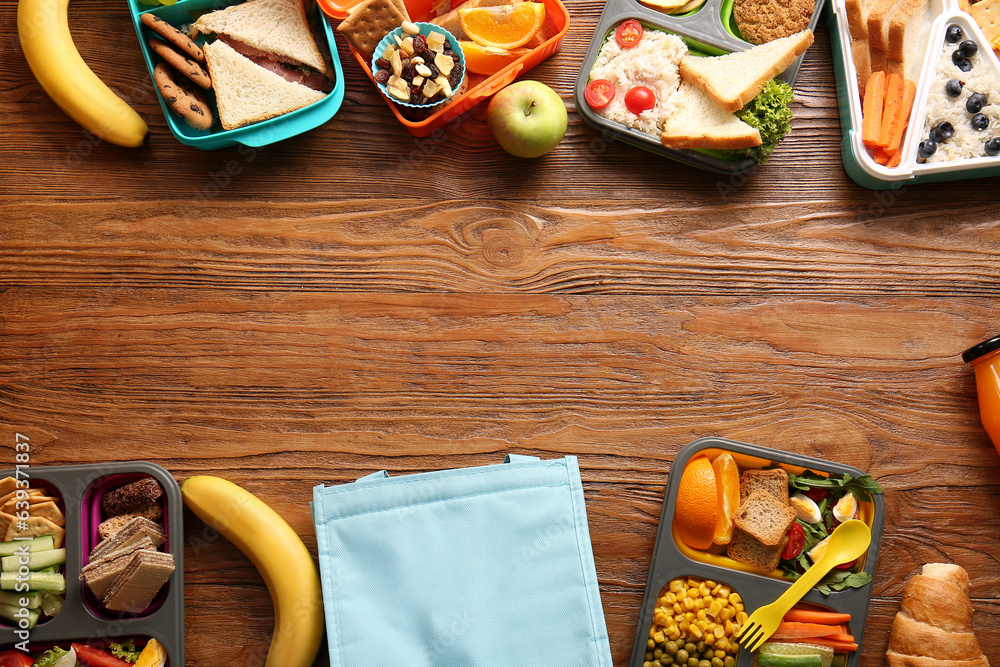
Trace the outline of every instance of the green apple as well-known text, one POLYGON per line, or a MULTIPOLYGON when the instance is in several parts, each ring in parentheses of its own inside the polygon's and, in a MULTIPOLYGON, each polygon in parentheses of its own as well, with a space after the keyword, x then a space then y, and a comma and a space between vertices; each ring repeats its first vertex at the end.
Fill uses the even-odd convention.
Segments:
POLYGON ((555 91, 538 81, 523 80, 514 83, 498 92, 490 101, 487 111, 488 123, 497 141, 504 150, 517 157, 530 158, 542 156, 554 148, 563 138, 567 130, 568 116, 565 103, 555 91))

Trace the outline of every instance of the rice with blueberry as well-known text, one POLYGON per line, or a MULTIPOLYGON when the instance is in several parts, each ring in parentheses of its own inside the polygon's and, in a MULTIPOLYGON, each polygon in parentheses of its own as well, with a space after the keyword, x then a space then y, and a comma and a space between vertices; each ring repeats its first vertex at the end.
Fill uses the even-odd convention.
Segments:
POLYGON ((627 49, 621 49, 612 33, 600 50, 590 74, 590 80, 603 79, 610 81, 614 87, 615 95, 609 104, 596 112, 601 116, 653 135, 659 139, 665 121, 677 108, 671 100, 680 83, 678 64, 688 50, 681 37, 655 30, 647 30, 638 44, 627 49), (656 101, 654 107, 636 115, 627 109, 624 100, 627 92, 637 86, 645 86, 653 91, 656 101))
MULTIPOLYGON (((969 71, 963 71, 963 65, 954 61, 956 51, 961 48, 959 41, 963 36, 960 29, 954 34, 955 42, 951 33, 942 48, 929 96, 925 123, 917 158, 927 163, 936 163, 990 156, 992 150, 1000 148, 1000 87, 991 67, 979 53, 978 46, 965 60, 969 71), (928 156, 927 142, 933 139, 935 146, 934 151, 928 156), (977 110, 977 102, 969 100, 978 93, 982 106, 977 110), (952 80, 960 81, 961 89, 957 96, 951 96, 960 88, 952 80), (992 146, 987 145, 991 139, 998 139, 992 146)), ((958 26, 950 26, 948 31, 953 31, 958 26)))

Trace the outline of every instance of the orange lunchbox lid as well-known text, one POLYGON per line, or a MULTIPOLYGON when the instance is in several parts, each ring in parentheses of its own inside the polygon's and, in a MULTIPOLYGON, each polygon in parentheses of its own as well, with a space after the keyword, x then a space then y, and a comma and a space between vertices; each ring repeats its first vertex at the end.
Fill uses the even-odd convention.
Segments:
MULTIPOLYGON (((547 40, 509 65, 488 77, 469 74, 470 80, 467 90, 426 118, 416 121, 404 117, 395 103, 383 95, 384 100, 398 120, 415 136, 424 137, 457 118, 509 84, 518 76, 528 71, 559 50, 570 23, 569 14, 560 0, 541 0, 546 9, 546 23, 553 32, 547 40)), ((351 7, 359 4, 362 0, 316 0, 326 15, 338 21, 346 18, 351 7)), ((403 0, 412 20, 421 22, 432 16, 434 2, 430 0, 403 0)), ((374 78, 368 60, 349 43, 349 48, 375 86, 374 78)), ((463 0, 452 0, 451 9, 461 4, 463 0)))

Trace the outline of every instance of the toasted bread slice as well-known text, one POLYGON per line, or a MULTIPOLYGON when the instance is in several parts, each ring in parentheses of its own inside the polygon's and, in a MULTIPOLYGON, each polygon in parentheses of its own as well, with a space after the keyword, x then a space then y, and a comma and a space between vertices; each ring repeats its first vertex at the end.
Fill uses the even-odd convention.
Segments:
POLYGON ((788 529, 795 520, 797 514, 794 508, 783 504, 766 491, 758 489, 750 494, 746 501, 742 501, 738 510, 734 517, 734 524, 744 532, 753 537, 766 546, 777 546, 787 535, 788 529))
POLYGON ((767 83, 782 72, 813 43, 813 32, 807 29, 793 35, 779 39, 742 51, 714 57, 702 57, 689 54, 683 57, 679 67, 682 80, 693 84, 706 93, 724 110, 730 112, 736 112, 756 97, 767 83))
POLYGON ((761 490, 766 492, 785 505, 789 505, 788 475, 782 468, 761 470, 749 469, 742 472, 740 476, 740 489, 741 503, 745 502, 754 491, 761 490))
POLYGON ((787 535, 778 545, 771 547, 764 545, 748 534, 736 528, 732 539, 727 548, 727 556, 732 559, 751 566, 761 574, 768 574, 774 571, 778 566, 781 554, 787 542, 787 535))
POLYGON ((869 49, 867 40, 861 39, 853 39, 851 45, 854 64, 856 69, 859 88, 862 97, 867 82, 872 73, 872 68, 869 49))
POLYGON ((868 12, 868 0, 845 0, 846 15, 848 20, 850 34, 854 40, 867 40, 868 36, 867 20, 868 12))
POLYGON ((661 141, 666 148, 715 148, 724 149, 747 148, 761 145, 762 141, 759 131, 745 123, 730 112, 724 111, 703 91, 683 81, 672 99, 677 105, 675 112, 665 121, 661 141))

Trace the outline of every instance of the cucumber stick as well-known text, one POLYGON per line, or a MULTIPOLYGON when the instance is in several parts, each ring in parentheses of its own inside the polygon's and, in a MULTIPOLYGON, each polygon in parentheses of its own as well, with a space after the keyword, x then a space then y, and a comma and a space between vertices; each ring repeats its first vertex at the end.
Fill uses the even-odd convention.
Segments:
POLYGON ((806 643, 788 642, 765 642, 758 651, 762 654, 799 656, 806 655, 819 655, 822 662, 822 667, 831 667, 834 659, 834 650, 829 647, 806 643))
POLYGON ((51 535, 35 536, 32 539, 16 540, 4 542, 0 542, 0 556, 8 556, 18 554, 26 543, 30 552, 49 550, 54 549, 55 545, 54 537, 51 535))
POLYGON ((757 661, 758 667, 822 667, 822 659, 820 655, 815 653, 808 655, 785 655, 762 652, 758 654, 757 661))
POLYGON ((19 581, 19 575, 15 572, 2 572, 0 576, 0 590, 17 590, 18 586, 22 586, 26 583, 29 590, 48 591, 60 593, 65 592, 66 583, 63 575, 59 573, 50 573, 30 572, 19 581))
POLYGON ((52 566, 62 564, 66 562, 66 552, 65 548, 35 551, 25 555, 11 555, 0 558, 0 568, 5 572, 16 572, 21 565, 27 565, 29 570, 38 570, 52 566))
POLYGON ((26 618, 28 622, 28 629, 33 628, 40 616, 38 610, 27 608, 22 609, 19 605, 11 605, 4 603, 0 603, 0 617, 8 620, 17 625, 20 618, 26 618))

